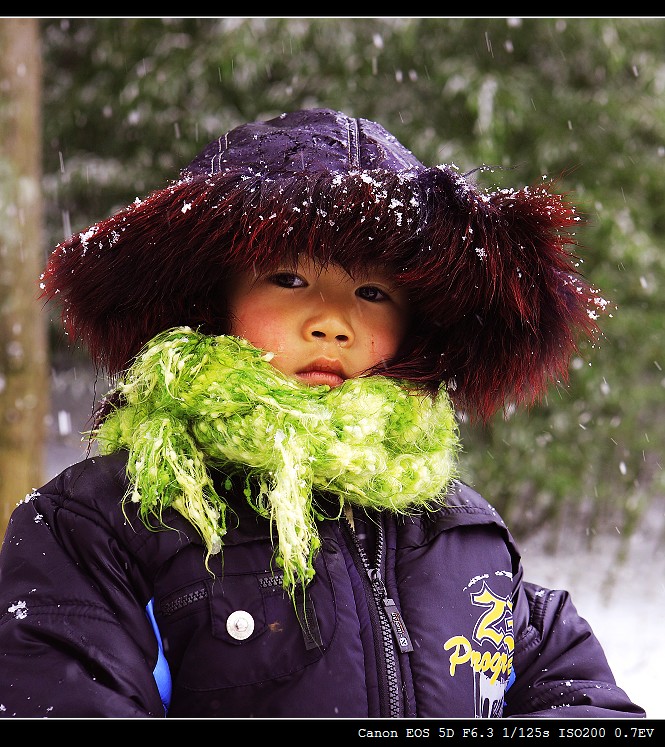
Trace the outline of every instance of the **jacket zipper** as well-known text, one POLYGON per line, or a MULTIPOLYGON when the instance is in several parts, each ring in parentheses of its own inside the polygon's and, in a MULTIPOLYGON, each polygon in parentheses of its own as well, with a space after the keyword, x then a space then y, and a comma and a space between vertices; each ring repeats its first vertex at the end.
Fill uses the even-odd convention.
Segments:
POLYGON ((207 598, 208 594, 207 590, 205 586, 201 586, 201 587, 189 592, 167 602, 160 603, 159 610, 162 615, 168 616, 191 604, 203 599, 207 598))
POLYGON ((371 565, 364 549, 349 521, 344 517, 345 525, 351 537, 367 579, 372 594, 368 596, 374 601, 372 618, 373 629, 379 633, 382 642, 383 660, 378 666, 383 669, 383 677, 380 678, 385 687, 381 687, 382 699, 381 712, 387 709, 389 717, 401 717, 403 713, 398 662, 396 655, 395 643, 401 652, 405 653, 413 650, 407 629, 396 605, 388 595, 380 570, 383 563, 384 549, 385 544, 382 519, 376 524, 376 554, 374 566, 371 565))

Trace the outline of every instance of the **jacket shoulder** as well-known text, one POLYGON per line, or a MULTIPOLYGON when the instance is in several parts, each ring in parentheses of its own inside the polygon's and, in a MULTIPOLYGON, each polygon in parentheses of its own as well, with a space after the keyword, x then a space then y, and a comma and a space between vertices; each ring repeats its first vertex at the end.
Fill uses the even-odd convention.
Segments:
POLYGON ((71 501, 94 505, 99 508, 104 502, 116 505, 125 497, 128 485, 126 474, 127 452, 117 452, 109 455, 93 456, 71 465, 54 477, 35 493, 39 495, 49 496, 55 501, 63 504, 71 501))
POLYGON ((465 483, 456 481, 450 487, 447 493, 441 496, 436 504, 412 516, 405 517, 401 523, 400 535, 404 544, 418 546, 429 543, 444 535, 462 530, 470 537, 471 531, 476 539, 468 541, 479 542, 479 550, 496 547, 507 548, 516 571, 519 565, 520 554, 517 546, 503 519, 492 505, 475 490, 465 483))
POLYGON ((494 524, 506 530, 505 522, 495 508, 479 493, 467 484, 460 481, 454 481, 446 495, 445 495, 432 515, 433 519, 440 528, 447 528, 460 525, 481 524, 494 524))
POLYGON ((161 522, 154 520, 149 525, 140 517, 138 504, 126 499, 129 486, 126 470, 127 452, 121 451, 108 455, 94 456, 68 467, 29 497, 35 508, 57 534, 62 535, 65 527, 72 527, 86 521, 98 531, 115 538, 148 564, 153 565, 157 558, 175 552, 185 544, 201 542, 194 528, 175 509, 167 508, 162 511, 161 522))

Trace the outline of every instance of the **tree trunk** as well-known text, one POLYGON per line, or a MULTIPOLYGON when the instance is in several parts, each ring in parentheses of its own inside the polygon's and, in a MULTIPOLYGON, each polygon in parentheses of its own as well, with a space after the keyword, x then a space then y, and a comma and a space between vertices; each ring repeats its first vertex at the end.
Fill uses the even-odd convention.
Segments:
POLYGON ((0 538, 4 535, 11 511, 32 489, 41 485, 43 480, 43 457, 49 390, 46 317, 39 301, 39 277, 44 265, 42 200, 41 191, 41 56, 38 18, 2 18, 0 22, 0 538))

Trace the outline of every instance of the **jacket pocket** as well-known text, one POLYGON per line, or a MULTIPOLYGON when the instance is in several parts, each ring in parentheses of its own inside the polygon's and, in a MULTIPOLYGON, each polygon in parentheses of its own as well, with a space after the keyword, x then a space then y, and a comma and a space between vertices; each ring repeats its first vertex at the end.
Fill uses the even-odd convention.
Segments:
MULTIPOLYGON (((195 690, 210 690, 251 685, 294 674, 319 660, 331 643, 336 628, 336 614, 333 595, 325 561, 318 562, 316 575, 304 593, 299 592, 293 601, 283 589, 281 575, 265 571, 249 573, 229 573, 205 579, 176 598, 191 598, 198 613, 188 615, 183 607, 173 615, 174 633, 180 640, 177 678, 179 686, 195 690)), ((173 598, 164 603, 174 605, 173 598)))

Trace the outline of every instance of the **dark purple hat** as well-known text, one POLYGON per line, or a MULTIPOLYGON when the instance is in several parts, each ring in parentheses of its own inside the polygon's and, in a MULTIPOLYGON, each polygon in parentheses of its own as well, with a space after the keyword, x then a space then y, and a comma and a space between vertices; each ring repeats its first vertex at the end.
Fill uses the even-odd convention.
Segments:
POLYGON ((423 383, 432 390, 446 382, 453 401, 471 417, 487 418, 504 405, 536 400, 553 380, 565 379, 578 334, 594 335, 597 315, 607 303, 576 273, 577 258, 565 248, 575 244, 573 231, 580 221, 572 205, 545 185, 517 190, 480 191, 452 166, 427 167, 379 124, 326 109, 310 109, 240 126, 209 144, 171 184, 61 243, 53 252, 42 278, 45 299, 59 301, 67 334, 86 343, 94 362, 112 375, 126 368, 145 343, 162 330, 185 324, 214 335, 228 332, 225 289, 238 271, 253 269, 259 273, 302 256, 339 264, 350 271, 372 263, 388 269, 408 292, 416 314, 402 350, 380 373, 423 383))
POLYGON ((375 170, 402 171, 426 168, 399 141, 379 124, 365 119, 351 118, 340 112, 324 109, 292 112, 265 122, 258 122, 242 125, 210 143, 183 171, 183 175, 210 176, 244 167, 251 173, 277 174, 282 175, 318 172, 341 174, 356 170, 375 170))

